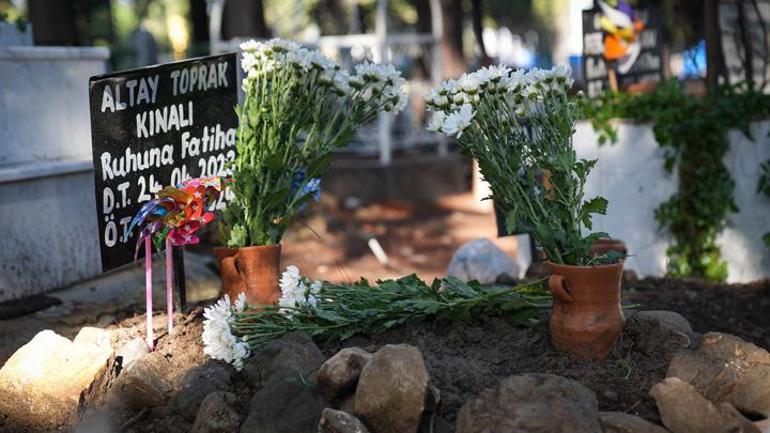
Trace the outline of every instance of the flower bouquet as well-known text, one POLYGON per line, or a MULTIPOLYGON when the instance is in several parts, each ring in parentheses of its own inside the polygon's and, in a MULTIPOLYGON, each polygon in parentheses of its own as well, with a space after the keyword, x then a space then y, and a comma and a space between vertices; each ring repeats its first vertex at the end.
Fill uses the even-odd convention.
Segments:
POLYGON ((330 164, 333 151, 348 144, 359 126, 372 120, 382 111, 395 112, 402 110, 406 103, 406 96, 401 87, 404 81, 392 65, 360 64, 351 75, 317 51, 305 49, 295 43, 277 39, 262 43, 251 41, 241 45, 243 52, 242 66, 246 76, 243 81, 244 101, 237 109, 239 125, 236 147, 237 155, 231 167, 234 183, 232 187, 233 197, 224 211, 220 233, 225 247, 214 250, 219 259, 224 290, 233 299, 243 292, 250 304, 272 304, 278 301, 278 274, 280 255, 280 243, 296 212, 313 199, 319 200, 320 178, 330 164))
POLYGON ((445 82, 429 94, 427 104, 433 115, 429 128, 455 138, 460 147, 477 161, 482 174, 490 184, 494 201, 504 211, 508 232, 529 233, 546 253, 552 272, 549 285, 555 297, 551 321, 551 337, 557 347, 589 357, 604 357, 620 333, 624 320, 619 301, 622 262, 616 253, 597 254, 592 251, 593 243, 609 236, 604 233, 590 233, 593 214, 605 214, 608 203, 603 197, 583 198, 587 178, 597 160, 578 159, 572 141, 576 122, 582 115, 578 101, 569 94, 573 81, 568 67, 556 67, 550 70, 514 71, 504 66, 492 66, 464 75, 457 80, 445 82))
POLYGON ((511 320, 522 324, 529 323, 548 304, 549 296, 542 290, 540 281, 514 287, 502 286, 482 286, 476 282, 466 283, 454 278, 436 280, 430 286, 413 275, 396 280, 379 281, 377 286, 371 286, 365 279, 353 284, 336 284, 311 280, 301 275, 296 266, 289 266, 280 279, 281 295, 278 305, 259 306, 247 305, 243 293, 232 306, 228 296, 204 310, 203 352, 209 356, 233 364, 237 370, 242 368, 244 360, 253 351, 292 332, 303 332, 316 339, 341 341, 355 335, 364 335, 382 332, 405 323, 413 323, 430 319, 473 321, 481 318, 506 314, 511 320))

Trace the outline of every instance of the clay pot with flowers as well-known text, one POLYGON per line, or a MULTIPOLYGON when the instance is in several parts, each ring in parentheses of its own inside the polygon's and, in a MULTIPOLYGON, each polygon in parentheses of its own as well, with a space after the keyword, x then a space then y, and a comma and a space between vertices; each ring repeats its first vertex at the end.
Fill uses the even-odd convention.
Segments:
POLYGON ((434 112, 428 128, 456 138, 460 147, 477 161, 483 176, 490 183, 493 201, 503 211, 508 232, 528 232, 548 257, 551 274, 548 284, 553 294, 553 306, 550 322, 551 340, 555 347, 584 357, 598 359, 606 356, 622 331, 624 318, 620 303, 620 287, 623 264, 620 254, 591 248, 601 239, 610 237, 605 233, 591 233, 593 214, 605 214, 609 202, 602 197, 584 198, 585 185, 596 160, 578 159, 572 141, 576 121, 582 117, 577 99, 568 94, 572 84, 571 71, 566 67, 556 67, 550 70, 514 71, 504 66, 484 68, 443 84, 428 95, 428 108, 434 112))
POLYGON ((321 175, 328 168, 333 150, 348 144, 359 126, 372 120, 382 111, 395 112, 402 110, 407 100, 402 88, 404 81, 392 65, 360 64, 351 75, 317 51, 305 49, 293 42, 275 39, 262 43, 252 41, 242 44, 245 100, 237 109, 239 120, 236 144, 237 154, 231 165, 233 183, 228 194, 228 204, 221 214, 220 237, 226 246, 215 249, 222 277, 223 291, 234 301, 240 293, 246 293, 246 302, 251 305, 275 304, 280 296, 278 285, 282 237, 296 213, 310 201, 319 197, 321 175))

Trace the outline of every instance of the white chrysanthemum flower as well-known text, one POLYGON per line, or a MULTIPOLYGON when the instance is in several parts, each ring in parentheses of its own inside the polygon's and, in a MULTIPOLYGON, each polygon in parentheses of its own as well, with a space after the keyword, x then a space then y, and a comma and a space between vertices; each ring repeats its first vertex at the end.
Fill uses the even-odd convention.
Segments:
MULTIPOLYGON (((233 309, 229 296, 226 295, 211 307, 204 308, 204 317, 202 338, 204 346, 204 353, 213 359, 218 359, 233 364, 236 369, 240 370, 243 366, 243 361, 250 353, 248 344, 240 340, 233 334, 231 325, 234 320, 233 309)), ((245 306, 245 295, 241 294, 236 303, 235 312, 242 311, 245 306)))
POLYGON ((319 294, 323 286, 322 282, 318 280, 315 280, 310 286, 310 293, 314 295, 315 295, 319 294))
POLYGON ((323 284, 322 282, 316 281, 311 284, 301 275, 298 268, 292 265, 288 267, 282 275, 280 286, 282 294, 278 304, 281 309, 279 311, 288 317, 292 317, 292 310, 297 307, 307 306, 316 307, 323 284))
POLYGON ((455 93, 457 90, 457 84, 455 80, 444 80, 441 84, 437 90, 437 94, 446 96, 455 93))
POLYGON ((547 73, 545 70, 538 68, 534 68, 525 74, 525 78, 529 84, 535 84, 543 82, 547 78, 547 73))
POLYGON ((515 94, 520 93, 526 84, 525 73, 521 68, 517 70, 512 72, 508 77, 504 77, 501 81, 500 85, 506 87, 508 92, 515 94))
POLYGON ((437 89, 433 88, 435 89, 431 89, 425 97, 425 101, 428 106, 433 106, 438 105, 434 102, 442 95, 439 95, 437 89))
POLYGON ((428 125, 427 128, 430 131, 437 132, 441 132, 446 118, 446 114, 442 111, 437 111, 439 112, 434 112, 428 125))
POLYGON ((436 107, 444 109, 449 108, 450 104, 450 102, 447 96, 445 95, 439 95, 435 100, 434 98, 433 102, 436 107))
POLYGON ((335 62, 316 50, 308 50, 308 60, 313 67, 317 69, 327 71, 331 71, 339 69, 339 65, 335 62))
POLYGON ((230 318, 232 317, 231 302, 229 295, 225 294, 223 298, 220 299, 213 305, 204 309, 204 318, 216 322, 229 322, 230 318))
POLYGON ((465 129, 470 125, 475 113, 470 104, 464 104, 460 109, 447 115, 442 130, 445 134, 452 136, 460 137, 465 129))
POLYGON ((360 77, 365 81, 371 81, 376 82, 382 80, 381 71, 379 65, 372 63, 367 61, 367 62, 362 63, 355 66, 355 74, 360 77))
POLYGON ((451 102, 451 109, 455 109, 459 108, 468 103, 472 100, 470 96, 464 92, 460 91, 452 95, 451 102))
POLYGON ((384 101, 386 106, 386 110, 393 113, 397 113, 401 111, 406 107, 407 103, 407 96, 405 92, 400 87, 392 86, 387 86, 382 92, 382 97, 384 101))
POLYGON ((543 101, 544 96, 542 90, 533 85, 528 85, 523 89, 521 94, 523 98, 523 106, 518 107, 524 110, 525 115, 530 116, 537 116, 542 114, 545 108, 543 101))
POLYGON ((352 89, 349 83, 350 77, 348 73, 343 71, 335 71, 332 84, 337 91, 342 95, 347 95, 351 93, 352 89))
POLYGON ((256 78, 259 74, 259 71, 255 68, 253 68, 249 70, 247 74, 247 78, 243 80, 246 81, 248 81, 247 80, 256 78))
POLYGON ((449 104, 448 93, 445 89, 440 88, 436 89, 432 89, 425 98, 426 104, 430 107, 442 109, 448 108, 449 104))
POLYGON ((282 274, 280 281, 280 286, 282 290, 295 287, 301 283, 301 275, 299 269, 293 265, 289 265, 286 269, 282 274))
POLYGON ((533 85, 528 85, 522 89, 521 93, 525 100, 530 101, 537 101, 542 100, 542 96, 541 92, 538 88, 533 85))
POLYGON ((232 363, 235 369, 239 371, 243 368, 244 361, 250 354, 250 349, 249 344, 243 341, 239 341, 234 344, 233 349, 233 359, 232 363))
POLYGON ((503 78, 507 77, 511 74, 512 70, 508 66, 502 65, 493 65, 485 68, 489 81, 500 82, 503 78))
POLYGON ((396 70, 392 64, 387 64, 385 65, 372 63, 368 61, 355 66, 355 74, 361 77, 363 81, 376 82, 383 82, 398 87, 400 87, 404 82, 400 72, 396 70))
POLYGON ((242 51, 249 52, 254 52, 258 50, 260 48, 261 44, 256 41, 252 39, 252 40, 247 41, 240 44, 240 48, 242 51))
MULTIPOLYGON (((489 71, 485 66, 473 72, 464 75, 464 76, 476 81, 479 86, 484 86, 487 81, 491 79, 489 71)), ((461 79, 462 82, 462 76, 461 79)))
POLYGON ((280 282, 281 296, 278 303, 282 313, 291 316, 291 309, 305 302, 305 295, 306 287, 299 270, 296 266, 290 265, 283 273, 280 282))
POLYGON ((320 294, 323 284, 321 281, 315 280, 309 287, 307 295, 307 301, 306 299, 307 304, 314 308, 317 306, 318 298, 320 294))
POLYGON ((251 52, 244 52, 241 61, 241 65, 244 72, 248 72, 257 66, 259 62, 255 53, 251 52))
POLYGON ((235 312, 240 313, 241 313, 245 310, 246 304, 246 296, 244 292, 241 292, 238 296, 234 305, 235 309, 235 312))
POLYGON ((553 67, 551 71, 553 75, 558 76, 567 77, 571 77, 572 73, 571 67, 567 65, 558 65, 553 67))
POLYGON ((280 53, 290 52, 299 50, 301 48, 300 44, 293 41, 290 41, 279 38, 273 38, 264 44, 265 48, 273 52, 280 53))
POLYGON ((287 52, 285 56, 287 62, 296 68, 306 72, 311 68, 310 58, 307 54, 308 50, 304 49, 299 49, 299 50, 287 52))
POLYGON ((508 83, 507 81, 511 71, 509 67, 502 65, 498 65, 496 66, 491 66, 485 67, 479 70, 477 75, 481 83, 481 88, 487 92, 494 93, 499 90, 507 91, 508 87, 508 83))
POLYGON ((400 94, 398 101, 395 106, 391 112, 393 113, 397 113, 402 111, 406 108, 408 101, 406 95, 402 94, 401 96, 400 94))
POLYGON ((474 74, 465 74, 459 79, 458 84, 459 88, 464 92, 471 95, 478 93, 480 87, 482 82, 478 75, 474 74))
POLYGON ((558 90, 562 90, 571 88, 574 83, 571 67, 567 65, 557 65, 551 69, 550 74, 554 79, 554 87, 558 88, 558 90))

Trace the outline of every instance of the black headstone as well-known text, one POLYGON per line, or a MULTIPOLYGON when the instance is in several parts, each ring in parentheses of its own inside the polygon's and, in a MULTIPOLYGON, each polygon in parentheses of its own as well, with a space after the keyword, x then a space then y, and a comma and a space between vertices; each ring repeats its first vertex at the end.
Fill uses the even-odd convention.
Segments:
POLYGON ((586 91, 587 97, 595 97, 606 91, 610 90, 609 77, 610 68, 616 69, 616 74, 618 89, 622 90, 632 84, 647 82, 660 82, 663 78, 663 62, 660 14, 658 9, 654 7, 633 7, 633 21, 643 23, 643 29, 636 36, 639 49, 638 55, 627 71, 621 71, 617 66, 617 62, 608 62, 604 56, 606 36, 599 25, 599 17, 603 15, 600 7, 591 8, 582 12, 583 32, 583 76, 585 80, 586 91))
POLYGON ((238 91, 236 54, 227 54, 195 59, 92 77, 90 81, 90 103, 95 189, 102 267, 104 272, 133 261, 136 233, 128 239, 125 230, 142 203, 154 197, 154 193, 165 186, 178 184, 190 178, 220 175, 224 173, 225 163, 235 157, 236 130, 238 123, 235 111, 238 91))

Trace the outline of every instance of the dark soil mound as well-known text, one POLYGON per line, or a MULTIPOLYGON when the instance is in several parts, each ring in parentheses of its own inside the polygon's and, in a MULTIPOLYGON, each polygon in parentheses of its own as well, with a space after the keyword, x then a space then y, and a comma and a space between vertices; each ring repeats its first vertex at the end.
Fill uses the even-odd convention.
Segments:
POLYGON ((648 393, 651 386, 663 379, 675 347, 667 347, 649 356, 635 349, 635 343, 629 335, 623 335, 607 359, 597 362, 578 359, 556 351, 549 342, 547 321, 545 317, 538 325, 530 328, 516 327, 501 319, 491 319, 475 325, 453 322, 435 322, 410 325, 368 338, 356 337, 340 344, 326 344, 321 347, 329 356, 343 347, 357 346, 373 352, 384 344, 405 343, 419 347, 423 354, 431 379, 441 392, 441 415, 451 422, 459 409, 467 400, 474 397, 483 389, 497 386, 500 380, 511 375, 531 372, 556 374, 577 380, 596 393, 601 410, 633 413, 654 421, 660 420, 655 404, 648 393))
POLYGON ((710 284, 699 281, 676 279, 659 279, 647 278, 636 283, 624 295, 624 299, 641 304, 644 310, 665 310, 676 311, 689 320, 695 330, 702 332, 717 331, 733 334, 766 349, 770 348, 770 279, 749 284, 710 284))

